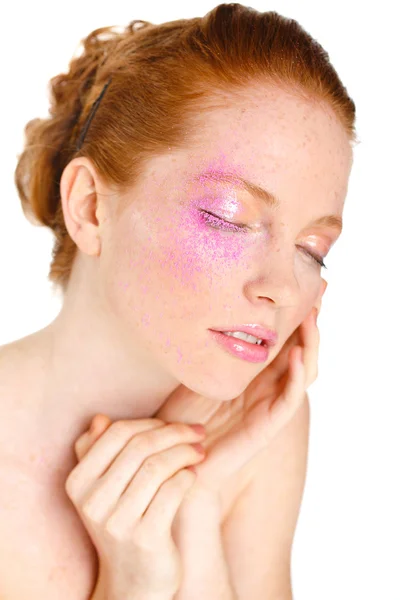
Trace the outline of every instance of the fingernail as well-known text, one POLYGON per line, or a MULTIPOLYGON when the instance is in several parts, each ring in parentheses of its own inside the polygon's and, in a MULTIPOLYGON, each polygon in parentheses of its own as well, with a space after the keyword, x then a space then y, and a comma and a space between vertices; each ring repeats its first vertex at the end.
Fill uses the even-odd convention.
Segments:
POLYGON ((203 446, 202 445, 198 443, 194 443, 193 445, 192 443, 193 448, 200 454, 204 455, 205 454, 205 450, 203 446))
POLYGON ((193 424, 195 425, 190 425, 190 426, 197 434, 201 435, 205 433, 205 429, 204 425, 200 424, 193 424))

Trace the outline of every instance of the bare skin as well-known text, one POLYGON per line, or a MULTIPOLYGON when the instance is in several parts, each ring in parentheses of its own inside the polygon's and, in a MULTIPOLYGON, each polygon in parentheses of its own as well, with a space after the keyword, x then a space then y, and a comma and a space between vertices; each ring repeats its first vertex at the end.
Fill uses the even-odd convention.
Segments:
MULTIPOLYGON (((73 447, 63 455, 63 462, 57 462, 52 453, 54 447, 46 442, 47 430, 32 432, 34 413, 24 399, 35 401, 34 387, 35 377, 29 379, 17 377, 21 370, 29 372, 38 361, 31 352, 35 347, 25 339, 0 348, 2 396, 5 400, 1 405, 0 435, 1 443, 0 482, 2 489, 1 509, 2 517, 1 522, 2 530, 7 538, 7 561, 1 568, 3 589, 11 595, 13 591, 23 597, 39 598, 45 600, 56 597, 67 600, 72 597, 87 600, 94 589, 98 573, 98 558, 91 540, 73 505, 66 496, 64 487, 67 476, 78 461, 73 447), (18 398, 19 402, 10 401, 6 399, 18 398), (22 567, 24 572, 24 580, 20 576, 22 567)), ((226 520, 232 507, 252 474, 250 469, 243 469, 240 476, 226 486, 222 495, 223 499, 222 518, 226 520)), ((109 418, 96 416, 93 440, 98 437, 109 424, 109 418)))
MULTIPOLYGON (((96 579, 96 555, 83 526, 65 494, 64 481, 76 462, 73 443, 88 427, 93 416, 102 412, 113 421, 153 416, 180 383, 215 402, 215 409, 241 394, 262 369, 275 358, 285 341, 306 317, 321 291, 321 270, 306 251, 325 257, 340 233, 329 225, 313 225, 315 219, 330 214, 342 215, 353 155, 344 131, 331 112, 280 92, 258 87, 241 100, 226 98, 222 107, 205 114, 200 143, 192 144, 186 152, 171 152, 152 160, 145 180, 122 199, 103 183, 88 159, 76 159, 65 169, 61 183, 63 210, 68 231, 79 249, 61 312, 53 322, 40 331, 0 348, 0 387, 1 391, 0 454, 3 522, 7 547, 1 550, 3 585, 19 585, 39 598, 87 598, 96 579), (228 220, 249 225, 249 233, 240 238, 242 253, 234 258, 225 252, 195 253, 205 239, 203 231, 185 228, 189 199, 228 198, 233 196, 239 208, 228 220), (277 330, 279 340, 265 363, 255 364, 233 357, 211 343, 208 329, 235 323, 261 323, 277 330), (212 165, 220 169, 235 167, 241 175, 274 192, 282 202, 279 208, 273 210, 253 199, 247 192, 218 184, 188 184, 188 177, 212 165), (127 206, 120 216, 116 208, 120 200, 127 206), (21 567, 26 577, 21 582, 21 567)), ((209 230, 219 249, 224 249, 230 234, 209 230)), ((237 480, 235 490, 228 490, 226 510, 244 482, 237 480)))

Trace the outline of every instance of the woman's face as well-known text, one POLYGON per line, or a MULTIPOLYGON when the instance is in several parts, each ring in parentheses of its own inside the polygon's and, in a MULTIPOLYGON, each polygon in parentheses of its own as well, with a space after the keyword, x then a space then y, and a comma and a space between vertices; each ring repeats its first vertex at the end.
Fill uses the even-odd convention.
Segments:
POLYGON ((184 151, 172 151, 151 160, 143 181, 122 198, 125 207, 121 214, 113 213, 103 234, 100 261, 101 284, 108 313, 117 318, 135 349, 141 351, 144 360, 154 361, 155 369, 163 369, 188 387, 211 398, 230 400, 242 392, 254 377, 272 361, 288 338, 309 313, 320 292, 324 270, 316 260, 323 260, 329 265, 328 253, 341 231, 328 223, 316 224, 319 219, 328 215, 341 216, 352 162, 352 150, 344 130, 330 111, 289 96, 285 92, 257 88, 241 100, 226 97, 224 108, 205 112, 201 117, 201 140, 184 151), (266 361, 255 363, 229 353, 216 342, 210 331, 233 327, 241 324, 259 324, 277 331, 277 340, 266 361), (273 207, 264 199, 254 196, 238 184, 239 176, 273 193, 280 203, 273 207))

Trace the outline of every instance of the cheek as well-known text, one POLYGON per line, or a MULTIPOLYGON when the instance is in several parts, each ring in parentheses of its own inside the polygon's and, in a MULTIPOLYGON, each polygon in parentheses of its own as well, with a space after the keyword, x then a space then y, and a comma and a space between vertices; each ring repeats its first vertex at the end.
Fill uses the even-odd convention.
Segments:
POLYGON ((237 268, 245 256, 249 244, 245 232, 230 232, 211 227, 204 222, 200 213, 196 210, 190 210, 181 218, 178 229, 179 233, 176 237, 174 251, 175 261, 169 264, 174 267, 174 277, 178 279, 181 285, 190 289, 194 289, 200 285, 211 285, 216 284, 227 275, 233 275, 232 270, 237 268))
POLYGON ((203 318, 223 297, 231 294, 236 287, 238 278, 242 279, 248 267, 247 258, 254 262, 253 252, 248 252, 252 246, 250 236, 245 232, 226 232, 212 228, 204 222, 197 210, 186 210, 174 215, 158 212, 158 218, 151 214, 124 220, 113 233, 113 239, 109 241, 101 258, 104 271, 103 284, 107 298, 107 308, 123 320, 127 327, 131 324, 134 328, 158 337, 170 327, 172 321, 181 323, 183 319, 203 318))

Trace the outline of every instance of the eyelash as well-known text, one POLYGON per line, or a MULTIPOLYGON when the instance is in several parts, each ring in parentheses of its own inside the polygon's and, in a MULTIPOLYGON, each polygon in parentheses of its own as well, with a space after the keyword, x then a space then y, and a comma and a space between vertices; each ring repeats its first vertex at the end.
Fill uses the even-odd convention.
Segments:
MULTIPOLYGON (((209 226, 215 229, 219 229, 225 231, 232 232, 236 232, 239 230, 244 230, 248 229, 248 226, 244 224, 240 224, 232 223, 226 220, 219 217, 208 211, 200 210, 203 215, 208 215, 204 219, 209 226), (217 222, 218 224, 216 227, 210 223, 214 223, 217 222), (224 224, 222 226, 219 224, 224 224)), ((321 267, 327 269, 327 267, 324 262, 323 259, 315 255, 304 248, 301 249, 310 257, 321 267)))

